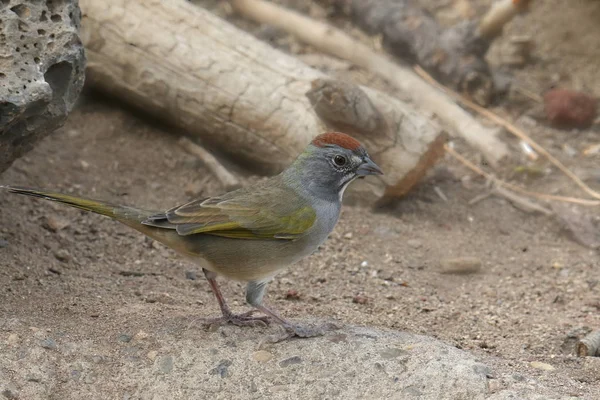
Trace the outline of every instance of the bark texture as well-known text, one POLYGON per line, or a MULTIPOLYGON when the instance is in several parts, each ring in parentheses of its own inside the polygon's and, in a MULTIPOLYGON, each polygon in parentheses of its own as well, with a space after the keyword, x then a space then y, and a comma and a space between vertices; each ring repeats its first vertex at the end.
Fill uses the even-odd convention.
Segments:
MULTIPOLYGON (((333 127, 319 116, 307 96, 316 80, 328 78, 324 74, 273 48, 206 11, 181 0, 148 1, 136 0, 80 0, 84 16, 82 36, 88 52, 88 79, 95 86, 173 124, 189 133, 200 136, 207 146, 219 149, 265 173, 276 173, 285 168, 314 136, 333 127)), ((371 190, 383 195, 386 186, 394 187, 419 164, 423 154, 444 135, 440 128, 409 105, 375 90, 355 86, 353 90, 361 90, 387 128, 377 134, 362 131, 354 133, 367 146, 374 158, 387 173, 380 181, 373 181, 371 190)))

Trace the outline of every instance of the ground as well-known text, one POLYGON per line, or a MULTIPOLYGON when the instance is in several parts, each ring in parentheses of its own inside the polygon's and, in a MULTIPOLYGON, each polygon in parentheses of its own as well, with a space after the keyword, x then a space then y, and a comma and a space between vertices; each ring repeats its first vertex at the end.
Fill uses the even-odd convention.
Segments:
MULTIPOLYGON (((523 212, 502 198, 490 197, 470 206, 469 201, 487 190, 484 183, 448 157, 422 184, 391 207, 374 211, 366 207, 345 206, 339 225, 317 253, 280 274, 270 286, 266 302, 294 321, 312 319, 398 330, 433 336, 476 355, 497 370, 534 377, 560 394, 590 399, 600 398, 600 358, 578 358, 573 355, 574 339, 600 326, 599 253, 572 241, 554 217, 523 212), (468 275, 440 274, 440 261, 456 257, 475 257, 483 263, 480 272, 468 275), (552 365, 553 371, 532 367, 534 361, 552 365), (446 195, 446 202, 436 194, 436 187, 446 195)), ((108 354, 118 353, 120 339, 138 332, 167 332, 188 337, 214 335, 202 328, 197 319, 218 314, 218 309, 200 270, 172 252, 111 220, 58 205, 0 192, 0 349, 36 338, 52 337, 58 342, 63 337, 93 338, 94 346, 108 354)), ((161 210, 195 197, 219 194, 223 189, 200 163, 177 146, 177 131, 96 93, 86 91, 64 127, 50 136, 0 176, 0 183, 35 186, 161 210)), ((596 68, 600 61, 599 46, 592 46, 600 8, 599 2, 579 0, 561 12, 562 1, 543 1, 526 19, 511 24, 508 34, 530 34, 537 44, 534 63, 515 73, 520 84, 538 93, 551 81, 599 94, 600 83, 596 68)), ((530 134, 574 170, 586 175, 589 184, 599 190, 598 156, 580 157, 582 149, 600 141, 598 124, 584 131, 560 131, 547 126, 535 111, 540 105, 523 100, 525 105, 501 104, 494 109, 521 123, 530 134)), ((575 195, 573 183, 551 168, 542 177, 526 181, 532 189, 575 195)), ((235 309, 245 309, 242 284, 222 281, 224 292, 235 309)), ((240 168, 236 172, 248 182, 258 178, 245 175, 240 168)), ((277 328, 245 328, 271 332, 277 328)))

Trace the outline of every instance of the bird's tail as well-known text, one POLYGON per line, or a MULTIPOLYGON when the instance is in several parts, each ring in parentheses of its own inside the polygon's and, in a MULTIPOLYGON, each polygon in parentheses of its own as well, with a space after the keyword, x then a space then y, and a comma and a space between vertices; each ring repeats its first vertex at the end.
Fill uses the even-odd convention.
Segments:
POLYGON ((0 189, 4 189, 10 192, 20 194, 41 198, 62 203, 77 208, 110 217, 139 230, 142 221, 152 215, 156 214, 156 211, 149 211, 95 200, 87 199, 59 193, 29 188, 8 186, 0 185, 0 189))

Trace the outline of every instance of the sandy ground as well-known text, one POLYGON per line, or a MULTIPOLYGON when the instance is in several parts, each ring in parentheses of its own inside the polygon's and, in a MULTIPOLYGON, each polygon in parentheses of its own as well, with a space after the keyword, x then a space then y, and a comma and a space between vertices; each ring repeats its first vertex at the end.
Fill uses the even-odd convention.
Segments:
MULTIPOLYGON (((346 205, 340 223, 319 252, 279 275, 270 286, 266 301, 292 320, 316 318, 344 323, 389 328, 433 336, 475 354, 499 370, 534 376, 561 394, 591 399, 600 398, 600 358, 577 358, 572 355, 576 338, 600 326, 599 253, 573 242, 554 218, 520 211, 502 198, 491 197, 469 206, 469 200, 486 192, 485 181, 466 177, 470 173, 448 158, 411 194, 384 211, 346 205), (483 264, 480 272, 469 275, 448 275, 439 273, 440 261, 457 257, 475 257, 483 264), (531 366, 535 360, 555 367, 550 371, 531 366), (436 186, 449 198, 445 202, 435 193, 436 186)), ((188 320, 198 336, 211 334, 193 321, 219 312, 201 272, 163 247, 108 219, 46 202, 0 192, 0 349, 12 340, 34 336, 40 332, 91 338, 109 353, 117 347, 120 335, 142 330, 150 332, 173 329, 188 320)), ((48 188, 149 208, 164 209, 192 198, 219 194, 223 189, 197 160, 181 151, 176 142, 177 132, 111 101, 87 92, 66 125, 0 176, 0 182, 48 188)), ((537 62, 516 73, 518 81, 537 92, 555 78, 566 85, 599 91, 598 46, 592 49, 590 36, 578 34, 583 24, 560 24, 560 18, 582 18, 589 28, 598 21, 600 3, 580 0, 570 10, 556 11, 558 1, 548 1, 531 15, 527 23, 516 21, 509 32, 535 34, 537 62), (580 47, 551 44, 563 29, 580 47)), ((582 132, 557 131, 536 120, 537 103, 531 102, 519 107, 503 105, 496 110, 523 123, 531 134, 575 170, 588 174, 588 183, 598 189, 598 157, 579 157, 581 150, 599 141, 599 125, 582 132)), ((526 180, 533 189, 574 194, 573 185, 552 168, 540 178, 526 180)), ((225 294, 236 309, 244 308, 242 284, 223 282, 225 294)), ((504 175, 525 180, 506 170, 504 175)))

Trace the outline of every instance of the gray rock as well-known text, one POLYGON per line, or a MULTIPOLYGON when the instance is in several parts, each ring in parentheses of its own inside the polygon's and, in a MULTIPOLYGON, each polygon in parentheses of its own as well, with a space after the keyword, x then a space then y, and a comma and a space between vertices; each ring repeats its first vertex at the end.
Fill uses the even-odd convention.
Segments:
POLYGON ((73 106, 82 88, 84 79, 85 59, 83 46, 78 36, 81 14, 76 0, 45 1, 27 0, 1 0, 0 5, 0 96, 0 172, 6 169, 12 161, 31 149, 36 142, 62 125, 73 106))
POLYGON ((197 275, 196 271, 185 271, 185 275, 186 279, 191 280, 195 280, 197 279, 197 275))
POLYGON ((170 355, 167 355, 159 357, 155 360, 155 365, 157 368, 159 373, 162 374, 168 374, 172 372, 173 368, 173 357, 170 355))
POLYGON ((208 372, 212 375, 217 375, 221 377, 222 378, 229 376, 229 374, 228 367, 232 364, 231 360, 228 360, 224 359, 226 360, 221 360, 217 366, 210 371, 208 372))
POLYGON ((302 363, 302 361, 301 357, 297 356, 294 356, 283 360, 279 362, 279 366, 283 368, 288 367, 288 366, 302 363))
MULTIPOLYGON (((403 332, 348 326, 320 337, 305 339, 293 339, 274 344, 269 343, 267 336, 279 332, 280 327, 260 328, 225 326, 213 333, 198 329, 191 329, 177 321, 178 330, 152 335, 152 346, 162 352, 150 351, 147 357, 135 362, 127 362, 129 355, 115 339, 118 333, 104 341, 109 346, 101 349, 109 355, 102 365, 93 363, 92 357, 100 350, 97 341, 71 334, 75 351, 47 351, 37 346, 31 348, 25 360, 16 362, 19 347, 5 346, 0 361, 0 390, 4 390, 2 372, 11 370, 11 380, 25 383, 18 388, 19 399, 48 398, 48 394, 62 385, 69 394, 65 399, 121 398, 128 392, 135 399, 209 398, 220 399, 322 399, 489 400, 546 399, 568 399, 544 381, 525 375, 523 380, 512 379, 515 371, 490 368, 470 354, 433 338, 403 332), (37 375, 43 378, 39 383, 26 382, 34 364, 39 368, 37 375), (234 348, 228 344, 232 341, 238 343, 234 348)), ((598 398, 590 395, 585 400, 598 398)))
POLYGON ((125 343, 129 343, 132 339, 132 336, 127 334, 121 334, 120 336, 119 334, 118 341, 125 343))
POLYGON ((53 350, 57 348, 57 345, 54 339, 50 338, 47 338, 40 341, 40 346, 46 349, 53 350))

